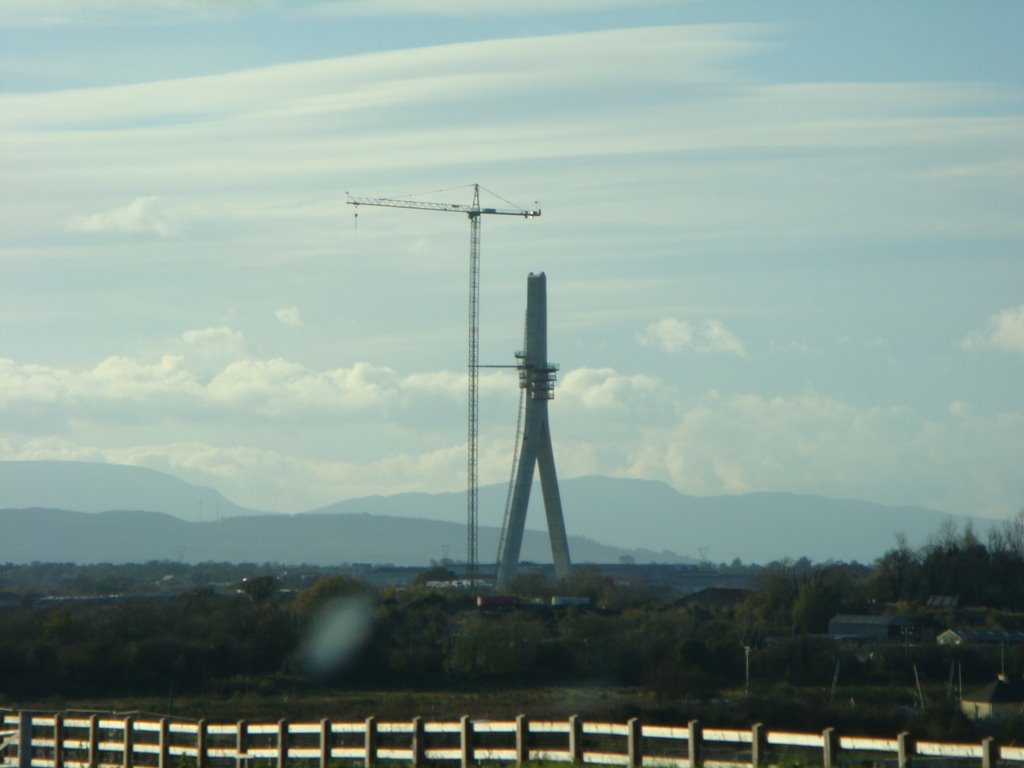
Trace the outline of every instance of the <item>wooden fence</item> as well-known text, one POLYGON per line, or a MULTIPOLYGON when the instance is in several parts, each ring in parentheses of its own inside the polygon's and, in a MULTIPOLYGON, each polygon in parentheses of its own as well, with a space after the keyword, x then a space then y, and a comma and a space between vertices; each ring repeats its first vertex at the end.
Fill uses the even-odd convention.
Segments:
POLYGON ((833 729, 813 734, 770 731, 758 724, 747 730, 705 728, 696 720, 685 726, 646 725, 634 718, 623 724, 585 722, 574 716, 565 721, 531 720, 522 715, 511 721, 475 720, 467 716, 457 721, 406 721, 320 722, 219 723, 144 716, 98 714, 5 712, 0 720, 0 768, 318 768, 336 768, 339 762, 371 768, 390 760, 417 767, 457 760, 462 768, 488 761, 520 765, 535 761, 639 767, 694 768, 739 768, 816 763, 828 768, 844 765, 886 765, 979 764, 984 768, 1024 764, 1024 747, 999 746, 992 738, 976 743, 917 742, 904 732, 892 739, 841 736, 833 729))

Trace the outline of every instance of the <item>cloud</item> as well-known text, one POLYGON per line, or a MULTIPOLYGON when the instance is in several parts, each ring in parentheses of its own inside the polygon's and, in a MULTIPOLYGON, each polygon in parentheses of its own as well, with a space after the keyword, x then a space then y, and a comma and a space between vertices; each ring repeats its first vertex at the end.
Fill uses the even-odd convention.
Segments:
POLYGON ((247 354, 246 343, 242 333, 228 326, 220 326, 185 331, 181 336, 181 348, 185 350, 189 356, 198 356, 204 359, 214 358, 231 360, 240 358, 247 354))
MULTIPOLYGON (((205 226, 234 233, 251 250, 294 248, 296 228, 279 226, 285 217, 306 216, 303 236, 322 252, 337 245, 337 204, 294 206, 299 194, 324 200, 337 193, 317 179, 345 176, 359 192, 400 192, 409 179, 445 176, 468 166, 506 179, 513 168, 519 188, 573 200, 558 213, 576 246, 596 227, 618 225, 638 249, 667 221, 677 222, 677 242, 717 239, 763 244, 766 237, 831 242, 855 232, 863 238, 862 221, 872 220, 874 235, 962 232, 1021 233, 1020 219, 992 201, 1007 200, 1009 179, 988 178, 958 217, 941 213, 964 205, 963 190, 921 179, 918 174, 954 158, 997 166, 1017 156, 1022 120, 1000 108, 1007 98, 999 89, 954 83, 816 83, 772 85, 737 80, 737 63, 763 50, 774 34, 765 26, 721 24, 643 27, 469 42, 275 65, 222 74, 118 86, 2 94, 4 175, 12 189, 32 189, 57 172, 70 183, 57 193, 46 189, 46 206, 78 211, 100 177, 109 195, 128 196, 153 177, 164 180, 191 237, 205 234, 205 226), (628 163, 629 203, 608 193, 602 181, 621 172, 628 163)), ((422 231, 424 225, 395 216, 391 232, 422 231)), ((20 226, 29 231, 31 217, 11 215, 20 226)))
POLYGON ((107 211, 85 215, 78 215, 71 218, 67 225, 69 231, 92 234, 149 234, 164 237, 170 237, 179 233, 175 216, 164 208, 157 197, 153 196, 136 197, 130 204, 107 211))
MULTIPOLYGON (((651 471, 690 492, 793 487, 827 492, 829 477, 853 495, 910 498, 907 487, 962 500, 952 478, 994 468, 984 498, 1008 498, 1006 475, 990 446, 1015 447, 995 421, 906 414, 895 406, 855 407, 840 396, 762 393, 753 374, 732 393, 698 395, 672 380, 639 374, 622 335, 670 355, 750 356, 743 339, 721 322, 752 295, 747 281, 773 275, 756 293, 767 302, 780 272, 725 259, 709 275, 700 254, 758 254, 759 265, 782 251, 834 268, 847 252, 874 252, 879 242, 917 244, 952 232, 974 238, 1018 237, 1024 225, 1013 204, 1013 174, 972 174, 971 188, 939 178, 951 161, 975 168, 1019 168, 1022 122, 1013 88, 934 82, 767 84, 750 58, 778 36, 771 28, 734 25, 678 25, 469 42, 334 58, 117 87, 14 89, 0 96, 1 224, 11 259, 102 253, 105 269, 93 281, 139 261, 139 242, 90 237, 94 233, 148 235, 147 252, 203 264, 201 272, 180 270, 206 301, 174 302, 166 283, 138 280, 117 299, 154 309, 121 336, 159 334, 141 323, 170 314, 242 317, 253 290, 289 288, 257 303, 287 309, 302 279, 317 284, 302 300, 343 313, 341 332, 286 353, 256 355, 234 327, 197 329, 143 354, 112 354, 95 327, 70 313, 81 307, 127 312, 82 279, 66 291, 49 274, 45 300, 7 309, 11 318, 34 316, 18 349, 47 348, 49 365, 0 360, 0 415, 33 440, 57 433, 87 450, 176 445, 180 456, 206 457, 203 471, 267 487, 272 467, 308 462, 323 469, 323 479, 283 468, 279 479, 298 478, 295 493, 342 493, 345 484, 382 493, 422 480, 426 489, 459 484, 426 468, 449 466, 433 452, 464 453, 466 378, 457 361, 423 362, 443 337, 464 342, 464 309, 441 320, 441 306, 464 307, 462 283, 412 280, 449 266, 433 254, 464 254, 464 224, 396 214, 376 229, 361 216, 358 237, 339 239, 339 177, 356 191, 387 193, 433 188, 471 168, 484 179, 500 177, 502 194, 546 199, 545 217, 514 238, 486 235, 487 318, 497 317, 498 270, 528 254, 548 254, 578 319, 599 306, 600 322, 579 331, 574 354, 606 345, 600 356, 563 369, 552 412, 561 465, 571 473, 651 471), (845 440, 867 452, 910 462, 902 489, 887 465, 875 480, 845 440), (80 322, 75 365, 62 361, 50 335, 80 322), (689 290, 704 302, 689 322, 669 316, 689 290), (83 242, 52 241, 53 222, 67 222, 83 242), (344 344, 354 351, 335 369, 307 362, 328 359, 344 344), (975 456, 956 454, 954 443, 976 429, 975 456), (942 471, 920 459, 933 451, 956 459, 942 471), (296 276, 296 256, 323 257, 323 263, 296 276), (251 270, 256 262, 287 262, 287 271, 251 270), (436 316, 410 299, 436 296, 436 316), (420 257, 395 260, 422 237, 420 257), (161 198, 137 196, 159 178, 161 198), (935 444, 913 442, 916 432, 937 434, 935 444), (451 248, 435 233, 454 230, 451 248), (378 461, 380 474, 359 472, 378 461)), ((111 17, 150 5, 118 0, 43 0, 18 6, 111 17)), ((794 313, 806 312, 811 294, 798 279, 771 301, 794 313)), ((516 398, 514 374, 481 378, 482 397, 516 398)), ((11 271, 10 296, 37 296, 20 267, 11 271)), ((994 346, 1009 333, 988 327, 964 346, 994 346)), ((971 392, 938 393, 942 400, 971 400, 971 392)), ((516 288, 513 328, 521 321, 521 296, 516 288)), ((506 6, 532 14, 536 4, 506 6)), ((183 71, 171 61, 155 72, 183 71)), ((494 422, 485 406, 481 430, 494 422)))
MULTIPOLYGON (((969 402, 953 402, 947 412, 931 417, 901 405, 863 407, 812 391, 774 396, 745 392, 725 394, 712 390, 684 398, 671 383, 652 377, 628 376, 609 368, 568 371, 564 389, 551 407, 556 458, 561 477, 600 474, 663 480, 684 493, 707 495, 764 491, 784 491, 855 497, 891 503, 922 504, 949 511, 998 516, 1015 513, 1024 488, 1017 465, 1024 450, 1024 413, 1003 413, 984 417, 969 402)), ((296 511, 351 497, 384 493, 461 490, 464 482, 465 440, 462 409, 445 415, 447 429, 425 442, 372 446, 374 432, 393 430, 409 413, 383 417, 359 430, 354 422, 332 422, 329 401, 319 413, 330 439, 316 447, 314 424, 289 443, 275 422, 262 440, 236 433, 219 422, 202 429, 204 416, 197 413, 185 433, 195 437, 152 440, 154 421, 136 434, 144 439, 111 443, 109 436, 95 439, 80 428, 67 435, 5 434, 0 441, 0 459, 55 458, 97 460, 140 465, 172 472, 193 482, 216 487, 234 501, 252 507, 296 511)), ((486 429, 480 445, 481 480, 485 483, 507 482, 511 452, 511 435, 498 439, 486 429)), ((370 379, 387 374, 365 370, 350 377, 370 379)), ((133 394, 131 388, 119 388, 120 403, 133 394)))
MULTIPOLYGON (((187 481, 216 488, 234 502, 256 509, 286 512, 300 512, 348 498, 385 493, 463 490, 466 453, 465 444, 415 452, 400 452, 380 457, 361 456, 358 461, 307 456, 268 447, 221 445, 203 441, 177 441, 106 447, 87 445, 66 438, 46 437, 18 442, 9 438, 0 439, 0 460, 71 460, 104 462, 145 467, 171 473, 187 481)), ((503 461, 499 472, 507 477, 508 467, 503 461)))
POLYGON ((655 377, 641 374, 626 375, 610 368, 579 368, 564 373, 558 391, 558 398, 586 411, 596 412, 626 412, 639 406, 663 401, 665 385, 655 377))
POLYGON ((283 324, 289 327, 295 328, 299 328, 303 327, 303 322, 298 307, 292 306, 293 307, 282 308, 275 311, 276 318, 283 324))
MULTIPOLYGON (((464 401, 467 383, 465 373, 444 371, 418 372, 401 377, 393 369, 358 361, 347 367, 316 370, 282 357, 264 358, 251 354, 242 333, 228 326, 189 330, 168 343, 168 351, 148 356, 113 355, 81 370, 18 362, 0 357, 0 410, 37 409, 48 405, 73 418, 96 420, 137 418, 146 411, 154 421, 172 420, 184 423, 233 420, 244 414, 275 420, 324 418, 328 413, 353 418, 379 418, 383 413, 416 411, 464 401)), ((514 377, 494 371, 480 377, 480 392, 493 394, 515 390, 514 377)))
POLYGON ((522 0, 518 3, 482 5, 472 0, 440 0, 430 3, 422 3, 415 0, 215 0, 148 0, 144 4, 134 0, 0 0, 0 26, 126 25, 179 23, 199 19, 217 19, 280 11, 290 15, 322 17, 380 17, 421 15, 463 18, 469 15, 515 16, 524 15, 534 18, 544 15, 666 5, 680 0, 552 0, 548 3, 537 0, 522 0))
POLYGON ((961 347, 970 350, 987 348, 1011 352, 1024 352, 1024 304, 1000 311, 989 317, 986 327, 982 330, 976 330, 969 333, 961 342, 961 347))
POLYGON ((636 338, 641 346, 654 346, 669 354, 689 351, 706 355, 727 355, 747 358, 748 354, 742 342, 720 321, 712 319, 704 320, 696 327, 689 323, 671 317, 667 317, 649 324, 643 331, 636 333, 636 338))
MULTIPOLYGON (((645 429, 619 448, 617 475, 663 480, 685 493, 706 494, 782 491, 853 497, 900 504, 920 504, 953 512, 997 516, 1013 514, 1024 487, 1014 466, 1024 451, 1024 412, 1002 413, 987 417, 973 416, 969 404, 958 403, 946 414, 931 417, 904 405, 859 407, 842 399, 811 391, 770 397, 754 393, 723 394, 710 391, 680 406, 677 415, 667 414, 662 425, 645 429)), ((605 474, 611 457, 603 456, 605 474)))
POLYGON ((204 0, 148 0, 144 4, 133 0, 0 0, 0 26, 18 27, 75 26, 128 26, 142 24, 178 23, 184 20, 215 18, 253 12, 277 5, 280 0, 218 0, 211 2, 204 0))
POLYGON ((601 11, 648 6, 666 5, 679 0, 553 0, 547 3, 540 0, 523 0, 517 3, 490 3, 482 5, 474 0, 439 0, 429 3, 423 3, 418 0, 325 0, 311 4, 305 12, 322 16, 337 16, 374 17, 396 15, 431 15, 460 18, 470 15, 483 15, 506 16, 526 15, 533 18, 543 15, 601 11))
POLYGON ((816 357, 820 356, 820 352, 809 344, 804 339, 798 340, 791 340, 787 342, 779 343, 774 342, 769 346, 772 352, 810 357, 816 357))
MULTIPOLYGON (((321 371, 285 358, 254 356, 238 329, 222 326, 188 330, 150 356, 113 355, 80 369, 0 360, 0 418, 7 426, 0 447, 3 458, 77 458, 145 465, 213 486, 244 505, 293 511, 363 494, 458 490, 465 480, 465 372, 440 370, 406 373, 362 362, 321 371)), ((929 416, 903 404, 864 406, 814 391, 768 395, 747 390, 688 392, 666 378, 603 367, 581 367, 563 370, 550 414, 560 475, 602 474, 663 480, 684 493, 712 494, 775 490, 866 498, 891 503, 919 503, 953 511, 997 515, 1013 513, 1024 490, 1017 463, 1024 450, 1024 412, 985 413, 963 397, 951 401, 946 409, 929 416)), ((508 477, 517 390, 515 374, 497 370, 480 377, 484 403, 479 460, 482 483, 504 482, 508 477)), ((689 346, 715 336, 701 327, 689 337, 689 346)))

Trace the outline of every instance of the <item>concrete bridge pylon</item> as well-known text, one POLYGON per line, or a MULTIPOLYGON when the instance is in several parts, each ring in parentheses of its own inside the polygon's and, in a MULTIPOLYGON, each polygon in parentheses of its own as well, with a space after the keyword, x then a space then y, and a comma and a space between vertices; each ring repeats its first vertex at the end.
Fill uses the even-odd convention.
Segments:
POLYGON ((521 395, 520 428, 517 432, 515 459, 499 546, 496 583, 497 589, 506 589, 517 573, 529 499, 536 467, 539 472, 556 578, 563 579, 569 576, 571 563, 554 458, 547 406, 554 396, 554 388, 558 367, 547 360, 547 324, 546 275, 531 273, 528 277, 526 320, 524 349, 516 353, 521 395))

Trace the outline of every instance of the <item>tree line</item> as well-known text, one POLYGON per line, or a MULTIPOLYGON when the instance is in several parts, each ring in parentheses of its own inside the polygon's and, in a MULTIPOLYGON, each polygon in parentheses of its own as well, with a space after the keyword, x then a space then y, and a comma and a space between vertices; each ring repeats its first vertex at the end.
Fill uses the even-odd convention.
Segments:
MULTIPOLYGON (((948 626, 1024 630, 1024 513, 981 542, 969 527, 944 526, 927 545, 913 551, 903 538, 873 564, 786 562, 747 567, 758 575, 758 587, 734 605, 711 606, 615 584, 596 567, 578 567, 568 581, 554 584, 535 572, 522 575, 512 590, 524 598, 520 606, 489 610, 477 609, 472 593, 426 588, 426 583, 448 575, 443 568, 427 569, 410 588, 375 588, 348 576, 324 574, 311 583, 293 583, 275 566, 250 567, 242 579, 238 565, 173 566, 184 590, 113 601, 11 602, 0 611, 0 702, 185 694, 228 696, 238 692, 325 691, 340 687, 374 690, 465 690, 543 686, 631 687, 648 692, 667 713, 684 706, 728 705, 718 717, 743 722, 787 716, 786 727, 829 725, 841 717, 891 732, 893 716, 920 706, 911 675, 924 680, 931 700, 949 702, 948 679, 955 663, 968 685, 989 682, 1002 665, 1015 675, 1024 672, 1024 646, 945 649, 934 644, 934 635, 948 626), (842 645, 824 637, 830 618, 840 613, 898 613, 912 620, 915 635, 898 644, 842 645), (330 667, 310 671, 310 648, 317 643, 344 650, 330 667), (554 593, 588 597, 591 605, 556 608, 542 601, 554 593), (934 610, 926 604, 932 594, 958 595, 959 604, 934 610), (205 579, 237 578, 224 589, 188 585, 202 573, 205 579)), ((10 596, 38 589, 48 576, 108 585, 130 579, 115 566, 95 566, 96 571, 38 565, 0 567, 0 591, 10 596)), ((143 565, 147 585, 166 578, 169 563, 143 565)), ((946 705, 934 728, 967 728, 946 705)))

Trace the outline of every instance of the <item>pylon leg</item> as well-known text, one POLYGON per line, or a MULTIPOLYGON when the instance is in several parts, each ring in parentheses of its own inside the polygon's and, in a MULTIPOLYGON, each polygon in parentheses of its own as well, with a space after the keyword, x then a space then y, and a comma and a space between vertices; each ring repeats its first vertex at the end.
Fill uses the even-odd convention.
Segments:
POLYGON ((562 508, 550 432, 545 413, 545 418, 541 426, 537 451, 537 458, 549 534, 552 550, 556 579, 561 580, 568 578, 571 566, 567 537, 562 508))

